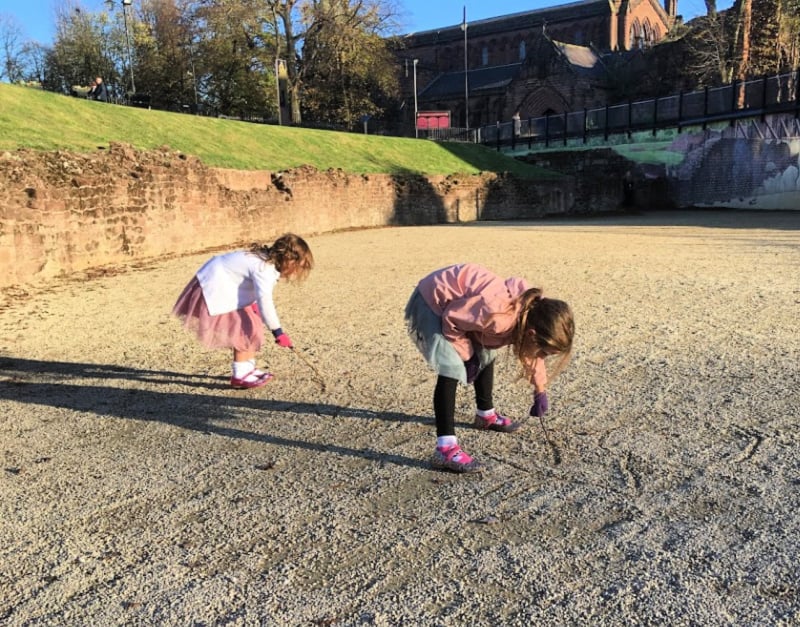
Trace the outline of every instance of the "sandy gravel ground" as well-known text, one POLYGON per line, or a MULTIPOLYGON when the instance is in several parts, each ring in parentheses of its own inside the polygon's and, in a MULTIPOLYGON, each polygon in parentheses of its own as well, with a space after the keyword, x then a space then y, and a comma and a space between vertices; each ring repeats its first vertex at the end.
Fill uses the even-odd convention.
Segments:
MULTIPOLYGON (((800 617, 800 213, 703 212, 369 230, 310 237, 318 267, 305 285, 279 285, 276 298, 282 322, 307 359, 270 345, 262 353, 277 379, 258 391, 229 390, 229 355, 202 350, 168 315, 172 302, 207 254, 155 262, 97 276, 5 293, 0 312, 0 621, 1 625, 797 625, 800 617), (432 269, 457 261, 476 261, 507 275, 524 276, 574 305, 578 331, 574 360, 552 387, 547 440, 537 420, 513 436, 471 429, 472 390, 461 389, 457 429, 462 445, 489 466, 481 477, 432 472, 427 463, 435 441, 430 406, 434 379, 404 332, 402 309, 416 280, 432 269)), ((525 416, 531 395, 506 356, 499 363, 495 403, 501 411, 525 416)))

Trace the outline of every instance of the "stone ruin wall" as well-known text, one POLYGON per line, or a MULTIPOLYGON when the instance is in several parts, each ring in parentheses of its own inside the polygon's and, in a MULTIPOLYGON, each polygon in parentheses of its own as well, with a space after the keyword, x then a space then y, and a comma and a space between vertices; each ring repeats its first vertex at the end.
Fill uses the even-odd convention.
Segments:
POLYGON ((165 148, 153 151, 138 151, 126 145, 116 144, 89 155, 61 151, 43 152, 28 150, 0 153, 0 289, 84 271, 156 258, 248 245, 256 241, 268 241, 289 230, 305 236, 354 228, 532 218, 574 210, 570 178, 535 183, 492 173, 470 176, 353 175, 338 170, 318 171, 307 166, 283 172, 229 170, 209 167, 196 159, 165 148))

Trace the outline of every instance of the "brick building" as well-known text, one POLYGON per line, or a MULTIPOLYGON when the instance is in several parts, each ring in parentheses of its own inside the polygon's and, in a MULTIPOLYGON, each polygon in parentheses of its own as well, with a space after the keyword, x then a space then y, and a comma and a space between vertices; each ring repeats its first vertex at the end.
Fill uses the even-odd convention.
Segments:
POLYGON ((463 24, 406 35, 401 55, 404 59, 403 89, 407 102, 414 99, 413 79, 416 75, 418 109, 450 111, 453 126, 477 127, 509 120, 516 110, 524 118, 605 105, 609 101, 610 88, 609 69, 622 58, 659 43, 676 21, 677 0, 663 0, 663 5, 656 0, 584 0, 554 7, 511 14, 463 24))

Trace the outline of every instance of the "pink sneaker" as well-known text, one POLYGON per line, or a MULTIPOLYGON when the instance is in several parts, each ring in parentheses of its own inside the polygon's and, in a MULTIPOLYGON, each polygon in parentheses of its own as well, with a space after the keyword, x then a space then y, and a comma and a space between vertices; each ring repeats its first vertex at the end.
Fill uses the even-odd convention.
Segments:
POLYGON ((482 417, 476 414, 473 424, 476 428, 500 432, 510 433, 514 432, 520 428, 521 424, 510 419, 495 412, 494 414, 486 417, 482 417))
POLYGON ((274 377, 271 373, 255 369, 242 378, 231 377, 230 384, 233 389, 249 389, 261 387, 271 380, 274 377))
POLYGON ((446 448, 436 448, 431 461, 432 467, 436 469, 449 470, 458 473, 471 473, 480 472, 482 468, 481 464, 466 453, 457 444, 446 448))

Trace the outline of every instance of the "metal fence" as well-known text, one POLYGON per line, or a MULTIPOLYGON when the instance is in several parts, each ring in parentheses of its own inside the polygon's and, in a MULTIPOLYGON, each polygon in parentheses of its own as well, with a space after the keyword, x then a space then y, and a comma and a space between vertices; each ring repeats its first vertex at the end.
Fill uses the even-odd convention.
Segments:
POLYGON ((738 119, 777 113, 793 113, 796 117, 800 116, 800 69, 788 73, 744 81, 739 81, 723 86, 651 99, 526 119, 519 122, 519 132, 515 134, 513 122, 501 122, 478 129, 473 141, 498 147, 535 146, 544 147, 578 141, 586 142, 591 138, 601 136, 606 140, 612 135, 652 130, 653 134, 662 129, 701 125, 705 128, 706 124, 728 121, 732 124, 738 119))
POLYGON ((418 137, 442 141, 456 141, 476 143, 481 143, 481 128, 470 129, 457 127, 440 128, 418 129, 418 137))

